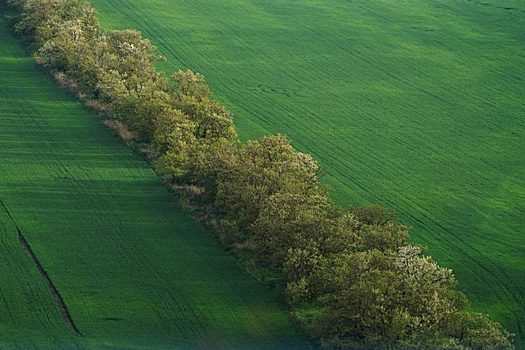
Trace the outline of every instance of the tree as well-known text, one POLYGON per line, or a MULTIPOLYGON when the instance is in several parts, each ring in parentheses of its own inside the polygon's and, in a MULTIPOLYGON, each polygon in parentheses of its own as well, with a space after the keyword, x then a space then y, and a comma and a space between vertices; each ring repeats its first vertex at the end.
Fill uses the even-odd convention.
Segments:
POLYGON ((378 204, 374 204, 366 206, 354 208, 351 212, 355 215, 358 220, 363 223, 369 225, 381 225, 394 220, 396 213, 394 212, 390 212, 384 207, 378 204))
POLYGON ((406 348, 422 342, 428 342, 443 336, 440 332, 442 323, 451 317, 461 305, 461 297, 451 289, 454 285, 455 281, 450 271, 439 267, 427 257, 420 256, 420 249, 415 247, 403 247, 397 252, 387 251, 383 252, 376 249, 353 253, 334 254, 327 265, 329 281, 333 286, 322 301, 326 308, 319 321, 328 342, 333 345, 345 348, 359 347, 368 348, 406 348))
MULTIPOLYGON (((96 89, 102 69, 96 57, 96 52, 104 50, 105 42, 101 37, 94 35, 86 30, 85 27, 80 25, 81 21, 76 20, 63 22, 55 31, 52 38, 44 42, 40 48, 35 52, 35 56, 39 62, 49 67, 62 71, 67 72, 68 76, 74 79, 82 85, 86 92, 95 93, 96 89)), ((93 27, 92 31, 97 30, 93 27)))
POLYGON ((207 99, 211 97, 211 92, 205 80, 204 76, 198 73, 195 73, 190 70, 179 70, 172 75, 171 80, 174 85, 174 89, 177 93, 179 97, 185 96, 189 96, 193 97, 198 100, 207 99))
POLYGON ((158 172, 165 177, 173 179, 185 175, 188 170, 191 157, 190 155, 195 145, 194 126, 187 116, 179 110, 171 108, 167 108, 158 115, 155 121, 155 127, 152 142, 157 151, 160 156, 155 163, 155 167, 158 172))
POLYGON ((190 183, 203 187, 205 191, 207 199, 213 203, 216 199, 219 183, 230 183, 234 181, 235 176, 234 172, 239 168, 240 158, 240 150, 237 143, 224 139, 220 139, 213 142, 196 142, 193 147, 190 155, 191 159, 189 163, 190 167, 187 178, 190 183))
POLYGON ((479 313, 462 311, 457 313, 453 319, 451 319, 447 325, 447 334, 455 339, 461 345, 468 349, 477 350, 506 350, 513 349, 512 340, 513 336, 502 328, 500 324, 492 321, 485 315, 479 313))
MULTIPOLYGON (((109 68, 117 70, 123 76, 128 77, 131 85, 127 88, 137 87, 143 81, 157 81, 161 75, 155 68, 153 63, 166 59, 157 53, 157 49, 148 39, 143 39, 140 32, 133 30, 120 30, 118 31, 110 31, 107 35, 108 43, 111 51, 111 55, 116 58, 110 64, 109 68)), ((163 85, 161 89, 166 91, 167 85, 163 85)))
POLYGON ((391 250, 395 250, 402 246, 407 244, 409 236, 409 232, 408 227, 396 223, 391 221, 389 221, 381 225, 375 225, 377 224, 369 225, 363 224, 359 226, 358 231, 359 232, 357 242, 358 249, 363 250, 377 249, 382 251, 391 250))
POLYGON ((237 137, 231 113, 223 106, 217 102, 211 99, 211 93, 202 75, 188 71, 177 71, 171 78, 174 85, 175 103, 175 107, 184 112, 192 121, 195 125, 195 137, 200 140, 209 142, 211 140, 225 139, 234 141, 237 137))
MULTIPOLYGON (((276 193, 267 198, 262 204, 258 216, 251 229, 256 249, 256 253, 262 263, 281 270, 288 254, 292 252, 310 257, 324 253, 326 241, 330 238, 337 229, 340 212, 329 200, 324 193, 300 193, 291 188, 286 191, 276 193)), ((306 274, 305 267, 299 268, 298 259, 295 259, 297 269, 292 268, 291 263, 286 270, 288 275, 299 276, 306 274)))
POLYGON ((32 35, 36 35, 37 29, 45 23, 57 17, 60 12, 63 11, 68 0, 9 0, 10 5, 20 7, 22 10, 21 18, 15 26, 16 32, 20 34, 32 35))
POLYGON ((275 193, 283 192, 316 193, 320 187, 318 181, 320 168, 317 163, 309 156, 296 151, 285 137, 279 135, 264 137, 258 140, 247 142, 241 149, 239 153, 239 160, 230 164, 233 168, 224 173, 229 177, 224 177, 219 174, 216 203, 218 208, 223 208, 230 219, 237 223, 238 227, 246 231, 254 223, 265 200, 275 193))
POLYGON ((320 275, 326 277, 326 293, 317 299, 324 308, 317 322, 320 333, 326 346, 339 348, 416 349, 474 349, 479 350, 512 349, 509 334, 502 329, 500 325, 487 319, 482 315, 463 311, 467 305, 467 300, 463 294, 455 290, 456 282, 451 270, 440 267, 429 257, 423 256, 421 248, 412 246, 404 246, 395 251, 387 249, 383 251, 376 249, 355 252, 347 251, 336 253, 323 260, 323 265, 320 275))
MULTIPOLYGON (((127 90, 127 93, 112 97, 112 108, 114 117, 123 121, 133 130, 139 132, 144 141, 151 141, 156 130, 157 119, 163 116, 173 114, 172 100, 169 94, 156 88, 156 83, 147 81, 133 90, 127 90)), ((166 120, 174 120, 174 119, 165 118, 162 123, 163 127, 166 123, 166 120)))

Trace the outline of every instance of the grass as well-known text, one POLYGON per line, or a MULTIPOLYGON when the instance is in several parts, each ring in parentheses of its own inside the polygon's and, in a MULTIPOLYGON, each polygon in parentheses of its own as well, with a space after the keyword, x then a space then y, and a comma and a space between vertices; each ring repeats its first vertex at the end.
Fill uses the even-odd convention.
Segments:
POLYGON ((44 281, 36 270, 30 257, 21 249, 18 238, 18 233, 15 226, 2 207, 0 207, 0 312, 0 324, 2 332, 0 343, 4 347, 16 347, 19 339, 30 338, 42 346, 50 345, 51 342, 60 342, 74 337, 69 334, 67 327, 63 321, 52 296, 44 281))
POLYGON ((463 289, 473 301, 473 308, 489 314, 517 334, 517 346, 525 348, 525 127, 525 3, 515 0, 429 0, 385 1, 309 0, 303 1, 191 0, 92 0, 107 27, 139 29, 154 42, 168 59, 161 67, 168 71, 189 67, 205 75, 217 96, 234 111, 241 136, 244 140, 275 132, 285 133, 300 150, 312 153, 327 170, 326 182, 333 186, 335 200, 344 205, 378 202, 397 210, 402 221, 413 226, 414 241, 426 245, 429 253, 442 264, 453 268, 463 289))
POLYGON ((15 225, 0 206, 0 348, 5 349, 57 348, 74 349, 171 349, 198 348, 302 349, 308 346, 291 324, 285 306, 246 273, 229 257, 225 255, 209 232, 205 231, 180 208, 146 163, 115 137, 88 111, 64 91, 44 72, 38 70, 32 58, 22 50, 18 41, 11 33, 4 15, 5 8, 0 8, 0 197, 63 298, 82 336, 75 335, 63 320, 52 294, 27 253, 20 246, 15 225))

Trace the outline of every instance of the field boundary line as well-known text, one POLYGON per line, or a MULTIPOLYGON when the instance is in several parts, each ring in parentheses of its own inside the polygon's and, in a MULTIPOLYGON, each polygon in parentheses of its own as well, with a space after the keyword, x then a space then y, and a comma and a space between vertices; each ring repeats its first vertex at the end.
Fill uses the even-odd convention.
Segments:
POLYGON ((8 216, 15 226, 18 233, 18 237, 21 248, 30 256, 37 270, 46 283, 55 300, 55 302, 65 322, 72 330, 76 335, 82 336, 82 334, 76 325, 65 303, 63 298, 40 261, 32 249, 23 233, 20 229, 7 207, 4 202, 0 199, 0 204, 8 216))

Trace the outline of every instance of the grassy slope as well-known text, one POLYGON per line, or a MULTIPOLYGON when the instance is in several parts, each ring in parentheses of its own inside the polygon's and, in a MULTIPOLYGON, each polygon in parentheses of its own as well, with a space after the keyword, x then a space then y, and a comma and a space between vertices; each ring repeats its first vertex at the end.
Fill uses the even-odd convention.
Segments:
POLYGON ((195 0, 93 0, 105 24, 117 28, 132 27, 140 30, 157 45, 168 58, 165 70, 188 67, 205 74, 218 97, 234 110, 242 138, 248 139, 269 132, 286 133, 301 150, 312 152, 328 171, 326 181, 335 187, 334 197, 342 204, 380 202, 399 211, 401 220, 413 226, 415 241, 428 245, 430 253, 443 264, 454 268, 463 289, 472 298, 476 309, 490 313, 519 335, 522 346, 525 338, 525 142, 523 137, 525 130, 525 4, 515 0, 432 0, 384 1, 310 0, 301 1, 195 0))
POLYGON ((20 47, 18 42, 10 33, 0 7, 0 198, 6 205, 61 293, 83 337, 76 337, 63 322, 50 293, 28 257, 18 244, 15 227, 0 209, 0 348, 40 348, 48 344, 63 344, 67 348, 90 346, 113 348, 269 348, 305 348, 304 342, 291 325, 284 307, 221 251, 211 236, 181 210, 145 162, 113 136, 77 102, 58 87, 45 73, 38 71, 33 61, 20 47))

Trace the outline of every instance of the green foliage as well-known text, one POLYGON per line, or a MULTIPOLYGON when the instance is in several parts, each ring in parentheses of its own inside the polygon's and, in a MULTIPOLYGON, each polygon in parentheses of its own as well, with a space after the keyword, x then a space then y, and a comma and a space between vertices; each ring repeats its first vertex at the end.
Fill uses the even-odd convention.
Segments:
POLYGON ((120 95, 113 94, 111 106, 115 118, 119 119, 126 123, 132 130, 138 131, 144 140, 151 140, 156 132, 155 127, 163 122, 157 122, 157 118, 169 118, 173 113, 172 100, 170 95, 164 91, 157 89, 157 84, 153 81, 143 81, 141 85, 137 85, 137 89, 127 90, 127 93, 120 95))
POLYGON ((189 116, 189 117, 195 125, 195 137, 202 141, 216 140, 223 138, 227 140, 236 140, 236 133, 231 113, 223 106, 217 102, 211 99, 211 93, 202 75, 189 71, 178 71, 172 77, 175 86, 174 88, 176 92, 175 106, 189 116))
POLYGON ((235 221, 242 230, 248 229, 256 220, 263 204, 271 196, 276 193, 295 192, 307 194, 317 193, 319 189, 318 179, 319 165, 308 155, 295 151, 287 139, 281 135, 264 137, 259 140, 248 142, 242 146, 238 154, 238 160, 229 164, 232 168, 219 173, 217 191, 217 207, 225 211, 231 220, 235 221))
POLYGON ((157 171, 162 175, 174 178, 183 176, 187 173, 192 150, 196 148, 196 140, 193 132, 195 128, 191 120, 183 113, 178 109, 168 108, 157 115, 154 127, 154 131, 152 143, 160 155, 155 165, 157 171))
POLYGON ((238 168, 239 156, 239 149, 236 144, 224 139, 211 143, 202 142, 196 144, 193 148, 191 154, 190 170, 188 172, 188 181, 204 188, 207 196, 210 202, 214 202, 217 194, 220 179, 224 180, 233 178, 233 171, 238 168))
POLYGON ((195 141, 195 137, 193 133, 194 125, 187 115, 176 109, 170 108, 166 108, 157 117, 155 123, 155 130, 152 141, 157 150, 162 154, 171 151, 179 152, 179 150, 187 150, 195 141))
POLYGON ((496 350, 511 349, 512 345, 511 341, 512 337, 509 333, 502 328, 500 324, 492 321, 486 316, 479 313, 467 312, 461 312, 456 314, 454 319, 449 322, 448 327, 449 334, 455 338, 463 346, 468 349, 479 350, 483 349, 496 350))
POLYGON ((325 308, 318 321, 327 345, 339 348, 426 348, 448 348, 443 344, 456 343, 461 344, 467 349, 477 349, 472 345, 477 342, 484 342, 480 349, 491 349, 490 344, 496 343, 510 348, 507 334, 499 328, 494 328, 494 332, 490 334, 490 340, 486 338, 489 334, 479 334, 471 325, 459 322, 472 331, 473 337, 468 345, 464 338, 447 331, 448 325, 453 322, 457 322, 458 316, 466 304, 464 296, 453 289, 456 282, 450 270, 440 267, 428 257, 422 256, 420 248, 405 246, 396 251, 389 250, 383 251, 376 249, 352 253, 348 252, 334 255, 330 258, 323 275, 330 276, 327 285, 334 285, 319 300, 325 308))
POLYGON ((358 227, 359 237, 357 242, 359 249, 364 250, 377 249, 383 251, 390 249, 390 250, 394 250, 408 243, 409 233, 407 226, 397 224, 391 221, 389 221, 382 225, 359 225, 358 227))
POLYGON ((326 252, 328 242, 337 230, 337 218, 340 212, 328 199, 325 195, 296 192, 293 188, 286 191, 281 191, 272 195, 263 201, 255 222, 252 228, 254 234, 253 238, 261 261, 277 268, 282 269, 288 254, 294 255, 293 263, 288 260, 286 271, 290 278, 297 279, 310 274, 310 270, 315 269, 317 265, 316 257, 326 252))
POLYGON ((395 212, 390 212, 384 207, 380 205, 376 204, 372 204, 364 207, 360 207, 356 208, 352 211, 358 220, 363 223, 369 225, 379 225, 383 224, 388 221, 392 221, 395 217, 395 212))
POLYGON ((430 258, 422 255, 421 248, 408 245, 409 235, 407 227, 393 222, 394 215, 378 205, 354 209, 346 214, 330 201, 325 188, 319 183, 320 167, 312 157, 294 149, 287 138, 280 135, 266 136, 239 146, 231 112, 213 99, 203 76, 189 71, 178 71, 168 79, 155 69, 154 63, 162 59, 153 45, 138 32, 130 30, 107 32, 99 27, 93 8, 86 2, 79 0, 28 0, 22 4, 23 16, 16 29, 21 33, 33 34, 38 48, 36 56, 40 62, 54 69, 62 70, 80 83, 87 92, 110 106, 112 115, 137 132, 154 150, 154 167, 165 178, 203 187, 208 200, 213 201, 218 216, 224 214, 235 235, 229 238, 235 244, 249 243, 260 267, 282 273, 290 303, 302 307, 310 306, 318 310, 311 323, 322 344, 338 348, 428 348, 505 349, 511 347, 508 334, 498 325, 481 316, 464 312, 466 305, 463 295, 455 290, 456 283, 451 271, 440 267, 430 258))
POLYGON ((211 92, 205 81, 204 76, 198 73, 195 73, 189 70, 182 71, 182 70, 173 74, 171 78, 175 89, 179 95, 179 99, 185 96, 192 97, 198 100, 208 99, 211 95, 211 92))
POLYGON ((152 65, 152 63, 165 59, 157 53, 157 48, 147 39, 142 38, 141 33, 137 31, 126 29, 128 30, 112 31, 107 34, 107 40, 112 51, 110 54, 113 54, 116 59, 112 68, 118 70, 121 74, 138 79, 149 79, 154 80, 158 77, 158 73, 152 65))

